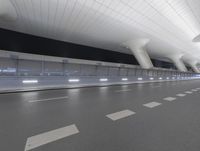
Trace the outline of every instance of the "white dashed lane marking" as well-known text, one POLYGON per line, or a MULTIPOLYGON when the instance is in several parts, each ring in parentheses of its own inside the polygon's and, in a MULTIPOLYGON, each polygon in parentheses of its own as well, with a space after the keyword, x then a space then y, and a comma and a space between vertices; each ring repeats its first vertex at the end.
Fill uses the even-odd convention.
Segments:
POLYGON ((186 96, 186 94, 176 94, 176 96, 182 97, 186 96))
POLYGON ((163 100, 168 101, 173 101, 177 99, 174 97, 165 97, 167 98, 163 98, 163 100))
POLYGON ((134 114, 136 114, 136 113, 130 110, 124 110, 117 112, 106 115, 106 117, 107 117, 114 121, 124 118, 130 116, 134 114))
POLYGON ((37 102, 47 101, 56 100, 67 99, 68 97, 69 96, 65 96, 61 97, 51 98, 38 100, 33 100, 29 101, 30 103, 37 102))
POLYGON ((117 90, 114 92, 128 92, 133 90, 131 89, 127 89, 123 90, 117 90))
POLYGON ((194 93, 190 91, 185 91, 185 93, 190 94, 194 93))
POLYGON ((153 86, 150 88, 160 88, 162 86, 153 86))
POLYGON ((63 138, 68 137, 75 134, 79 133, 79 131, 75 124, 61 128, 50 131, 40 134, 33 136, 28 138, 26 143, 25 150, 26 151, 28 151, 43 145, 56 141, 63 138))
POLYGON ((195 89, 194 89, 190 90, 194 92, 199 91, 195 89))
POLYGON ((155 102, 152 102, 148 103, 142 105, 149 108, 153 108, 162 104, 162 103, 155 102))

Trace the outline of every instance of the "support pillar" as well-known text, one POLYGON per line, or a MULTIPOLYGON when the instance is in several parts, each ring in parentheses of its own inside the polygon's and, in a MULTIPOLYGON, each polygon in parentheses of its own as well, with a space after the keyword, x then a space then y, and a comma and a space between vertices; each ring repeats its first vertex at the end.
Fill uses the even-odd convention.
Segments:
POLYGON ((135 40, 132 40, 125 43, 123 44, 130 49, 136 58, 138 62, 142 68, 147 69, 153 68, 153 65, 149 56, 146 50, 146 44, 150 41, 147 39, 139 39, 135 40))
POLYGON ((184 63, 183 64, 182 56, 176 56, 178 55, 169 57, 170 60, 174 63, 176 67, 179 71, 186 72, 187 70, 187 69, 184 63))
POLYGON ((197 62, 193 61, 194 62, 188 62, 188 65, 192 68, 194 72, 199 73, 200 73, 200 71, 197 66, 197 62))
POLYGON ((13 1, 7 0, 0 0, 0 20, 11 21, 15 21, 17 18, 18 17, 14 6, 12 2, 13 1))
POLYGON ((191 54, 188 54, 183 56, 183 61, 191 67, 194 72, 199 73, 200 73, 200 71, 197 66, 199 62, 198 60, 199 59, 195 57, 190 55, 191 54))

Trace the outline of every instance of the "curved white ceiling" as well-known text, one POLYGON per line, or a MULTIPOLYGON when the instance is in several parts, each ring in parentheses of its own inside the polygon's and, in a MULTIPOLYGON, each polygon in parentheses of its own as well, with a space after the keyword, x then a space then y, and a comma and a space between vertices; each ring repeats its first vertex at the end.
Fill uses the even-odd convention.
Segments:
POLYGON ((15 9, 11 2, 12 1, 6 0, 0 0, 0 20, 8 21, 12 21, 17 19, 17 14, 15 9))
MULTIPOLYGON (((200 0, 0 0, 1 1, 10 1, 10 2, 17 13, 18 18, 13 23, 0 18, 0 27, 34 35, 80 44, 127 53, 131 53, 131 51, 122 46, 123 43, 130 40, 141 38, 145 38, 150 39, 147 49, 151 57, 163 59, 166 59, 167 56, 180 54, 184 56, 188 56, 193 60, 200 61, 200 43, 196 42, 192 42, 194 38, 200 34, 200 0)), ((8 10, 12 15, 12 10, 8 10)), ((0 6, 0 14, 2 9, 0 6)))

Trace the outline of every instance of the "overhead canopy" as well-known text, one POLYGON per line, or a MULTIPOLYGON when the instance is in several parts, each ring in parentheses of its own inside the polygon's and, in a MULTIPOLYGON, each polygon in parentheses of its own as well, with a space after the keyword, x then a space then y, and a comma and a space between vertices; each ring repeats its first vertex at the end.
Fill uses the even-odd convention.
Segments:
POLYGON ((135 39, 145 38, 150 40, 146 48, 150 57, 164 59, 168 58, 167 55, 176 55, 183 54, 199 61, 200 57, 200 43, 193 42, 193 39, 198 39, 200 32, 200 0, 167 0, 163 1, 159 0, 0 0, 0 27, 12 30, 39 36, 90 46, 131 54, 131 50, 122 47, 122 43, 135 39), (14 18, 12 22, 8 21, 10 18, 14 18))

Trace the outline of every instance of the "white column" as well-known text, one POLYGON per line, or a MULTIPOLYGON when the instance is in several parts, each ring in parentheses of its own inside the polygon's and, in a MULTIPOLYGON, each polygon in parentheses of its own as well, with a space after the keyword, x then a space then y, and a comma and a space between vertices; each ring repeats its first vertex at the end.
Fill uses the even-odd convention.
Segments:
POLYGON ((176 68, 180 71, 186 72, 187 70, 187 69, 184 63, 183 64, 182 56, 174 55, 176 56, 172 56, 168 58, 175 64, 176 68))
POLYGON ((200 71, 197 67, 197 62, 193 61, 195 62, 188 62, 188 65, 192 68, 194 72, 199 73, 200 73, 200 71))
POLYGON ((191 65, 192 68, 194 72, 199 73, 200 73, 200 71, 197 67, 196 65, 191 65))
POLYGON ((10 0, 0 0, 0 20, 13 21, 17 19, 17 14, 15 8, 11 2, 10 0))
POLYGON ((153 65, 149 56, 146 50, 146 44, 150 41, 147 39, 139 39, 135 40, 132 40, 125 43, 123 44, 130 49, 136 58, 141 67, 146 69, 153 68, 153 65))
POLYGON ((196 57, 189 54, 187 54, 182 57, 183 61, 187 64, 192 68, 194 72, 199 73, 200 73, 200 71, 197 66, 199 62, 198 59, 197 57, 196 59, 196 57))

